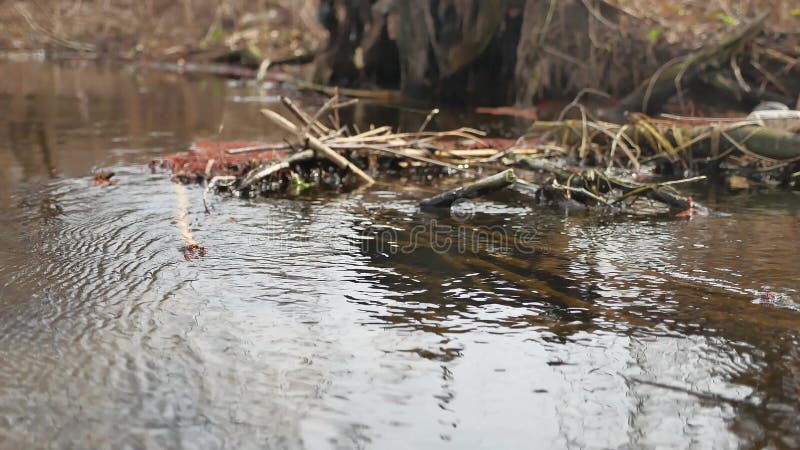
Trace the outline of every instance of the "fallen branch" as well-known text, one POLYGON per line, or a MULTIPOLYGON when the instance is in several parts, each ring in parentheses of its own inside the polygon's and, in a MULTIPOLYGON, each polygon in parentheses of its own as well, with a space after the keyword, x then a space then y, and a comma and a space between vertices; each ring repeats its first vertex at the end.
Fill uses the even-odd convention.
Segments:
POLYGON ((605 178, 612 186, 621 190, 624 193, 612 203, 618 203, 632 197, 644 195, 652 200, 665 204, 675 211, 685 211, 693 207, 699 208, 701 207, 690 199, 692 198, 683 196, 668 187, 672 185, 706 180, 705 176, 694 177, 689 179, 677 180, 670 182, 648 184, 644 184, 621 180, 615 177, 605 176, 605 178))
POLYGON ((333 133, 334 131, 313 118, 299 107, 290 99, 284 96, 280 96, 281 101, 286 107, 305 127, 310 127, 319 136, 325 136, 333 133))
POLYGON ((519 161, 529 168, 552 173, 555 179, 551 187, 567 192, 579 194, 578 199, 585 203, 590 199, 607 206, 618 204, 627 199, 640 196, 644 196, 669 206, 672 210, 684 211, 694 206, 701 207, 692 202, 689 197, 682 196, 670 187, 674 185, 706 180, 705 176, 696 177, 659 183, 652 183, 648 184, 625 180, 610 175, 595 169, 590 169, 583 171, 568 170, 549 161, 527 158, 519 161), (622 195, 614 199, 609 195, 612 188, 621 191, 622 195))
POLYGON ((565 191, 571 193, 576 193, 581 194, 607 206, 611 206, 612 203, 600 196, 591 192, 586 189, 582 187, 576 187, 561 185, 557 180, 553 180, 551 187, 557 190, 565 191))
POLYGON ((409 152, 416 149, 406 149, 396 150, 388 147, 377 145, 366 145, 352 144, 350 145, 332 145, 331 148, 358 149, 372 150, 389 154, 399 158, 405 158, 429 164, 438 166, 452 170, 464 170, 457 166, 449 163, 436 160, 409 152))
POLYGON ((237 189, 238 193, 249 189, 253 185, 265 178, 283 169, 288 169, 294 163, 301 161, 313 159, 315 155, 313 150, 305 150, 294 154, 282 161, 275 163, 267 164, 263 164, 250 171, 242 180, 237 189))
POLYGON ((460 199, 470 199, 482 196, 509 186, 515 183, 517 179, 513 169, 510 169, 447 192, 442 193, 426 200, 422 200, 419 204, 422 208, 440 208, 449 207, 456 201, 460 199))
MULTIPOLYGON (((347 168, 368 185, 374 184, 374 179, 344 157, 313 136, 307 134, 306 138, 308 146, 312 149, 320 153, 335 164, 342 169, 347 168)), ((297 126, 279 114, 273 111, 264 109, 260 112, 271 122, 288 133, 293 136, 297 136, 299 131, 297 126)))
POLYGON ((290 148, 289 144, 283 143, 277 143, 271 144, 258 145, 227 150, 227 153, 231 155, 235 155, 247 153, 261 152, 271 150, 285 150, 290 148))

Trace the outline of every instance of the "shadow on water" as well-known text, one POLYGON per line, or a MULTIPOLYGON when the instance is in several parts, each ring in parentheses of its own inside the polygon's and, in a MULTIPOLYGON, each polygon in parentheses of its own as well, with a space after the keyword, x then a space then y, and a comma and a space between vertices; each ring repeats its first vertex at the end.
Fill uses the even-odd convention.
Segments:
MULTIPOLYGON (((187 78, 102 65, 0 63, 0 177, 0 443, 13 447, 392 448, 426 447, 541 448, 757 447, 792 448, 799 446, 800 355, 798 348, 799 313, 790 302, 779 306, 755 302, 768 291, 798 299, 796 256, 800 251, 800 199, 792 193, 755 193, 736 196, 711 190, 698 193, 719 215, 691 219, 565 215, 500 195, 472 202, 451 213, 419 212, 415 202, 438 188, 436 179, 426 186, 395 179, 370 190, 343 194, 314 192, 296 197, 251 200, 216 198, 211 215, 203 214, 201 187, 187 187, 189 223, 195 238, 210 250, 207 257, 189 262, 182 258, 175 189, 164 173, 150 173, 144 165, 157 154, 187 147, 195 137, 273 139, 277 136, 260 121, 256 111, 275 102, 276 93, 212 78, 187 78), (115 171, 120 185, 91 187, 89 174, 96 167, 115 171)), ((362 124, 385 119, 413 131, 426 116, 418 111, 368 105, 354 113, 362 124)), ((524 123, 481 123, 475 115, 455 113, 437 118, 440 129, 463 124, 498 130, 524 129, 524 123)))

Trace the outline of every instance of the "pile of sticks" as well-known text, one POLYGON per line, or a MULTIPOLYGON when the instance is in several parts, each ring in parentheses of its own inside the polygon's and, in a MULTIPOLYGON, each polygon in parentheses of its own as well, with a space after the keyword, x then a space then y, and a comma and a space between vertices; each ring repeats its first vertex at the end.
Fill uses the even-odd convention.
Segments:
POLYGON ((265 195, 328 185, 336 188, 373 185, 376 177, 400 171, 423 169, 467 181, 458 188, 421 201, 420 208, 447 208, 460 199, 480 196, 509 187, 542 203, 562 205, 566 202, 584 209, 615 211, 635 209, 638 199, 645 199, 679 215, 705 212, 702 207, 675 189, 677 185, 706 181, 700 167, 727 161, 742 169, 753 163, 770 170, 791 170, 800 159, 798 134, 767 125, 769 114, 736 120, 700 120, 687 118, 653 119, 640 114, 630 116, 624 125, 590 120, 580 106, 583 119, 533 123, 527 134, 516 141, 487 139, 482 132, 468 128, 439 132, 425 130, 438 111, 432 110, 417 131, 399 133, 388 126, 372 127, 365 131, 341 124, 339 111, 354 104, 355 100, 342 101, 336 93, 314 114, 307 113, 287 97, 282 100, 287 116, 272 110, 261 110, 262 115, 285 135, 284 143, 251 144, 218 149, 213 154, 198 152, 166 156, 163 162, 180 181, 202 181, 206 183, 204 201, 208 212, 208 193, 225 192, 237 196, 265 195), (665 173, 679 173, 686 178, 668 177, 665 173))

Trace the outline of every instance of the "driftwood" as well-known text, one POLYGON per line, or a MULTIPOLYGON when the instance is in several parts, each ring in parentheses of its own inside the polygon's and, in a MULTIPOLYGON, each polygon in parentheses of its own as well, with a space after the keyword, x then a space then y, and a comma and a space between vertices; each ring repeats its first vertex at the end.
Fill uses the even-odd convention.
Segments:
MULTIPOLYGON (((569 170, 552 162, 540 159, 522 158, 519 163, 530 169, 550 172, 554 177, 553 187, 571 193, 582 203, 593 201, 609 207, 622 201, 639 196, 645 196, 655 201, 665 204, 675 211, 686 211, 693 207, 700 208, 697 204, 692 202, 690 198, 682 195, 670 187, 671 182, 659 183, 640 183, 615 177, 595 169, 580 170, 576 169, 569 170), (606 194, 612 189, 617 189, 623 194, 616 198, 606 198, 606 194)), ((697 177, 689 180, 680 180, 680 183, 704 180, 706 177, 697 177)))
POLYGON ((309 131, 315 132, 319 136, 331 134, 334 131, 319 122, 320 121, 314 121, 312 117, 298 106, 290 99, 282 95, 280 98, 282 102, 286 107, 305 127, 309 128, 309 131))
POLYGON ((358 167, 324 143, 318 139, 310 135, 302 136, 297 136, 301 130, 294 124, 279 114, 273 111, 264 109, 260 111, 269 121, 294 137, 305 138, 309 147, 318 152, 331 161, 341 169, 348 169, 361 179, 365 184, 370 185, 374 183, 374 179, 358 167))
POLYGON ((282 161, 276 163, 266 164, 262 164, 251 171, 243 178, 238 187, 237 190, 241 192, 251 188, 255 184, 267 177, 281 170, 290 168, 291 164, 301 161, 309 160, 314 158, 314 150, 305 150, 294 154, 282 161))
POLYGON ((423 208, 444 208, 452 206, 457 200, 464 199, 470 199, 482 196, 509 186, 515 183, 517 179, 515 173, 511 168, 507 170, 456 189, 439 194, 431 198, 422 201, 418 204, 423 208))
POLYGON ((626 124, 580 120, 534 123, 526 136, 516 141, 486 138, 480 131, 464 128, 441 132, 425 131, 428 120, 417 131, 399 132, 388 126, 371 127, 351 134, 349 127, 341 126, 337 114, 322 114, 352 104, 335 96, 314 114, 307 113, 291 102, 286 102, 299 124, 293 123, 274 111, 262 110, 263 115, 288 135, 287 145, 240 142, 199 144, 194 152, 178 154, 166 159, 176 178, 183 182, 210 180, 204 196, 216 188, 235 194, 250 193, 258 187, 259 195, 286 190, 287 169, 292 169, 295 181, 339 187, 344 174, 352 172, 368 185, 374 181, 360 167, 397 174, 407 170, 424 170, 447 175, 457 171, 474 174, 479 170, 498 170, 497 174, 419 202, 421 208, 448 208, 459 200, 478 197, 515 184, 517 191, 552 204, 553 200, 602 213, 612 213, 635 207, 637 198, 645 197, 665 205, 682 216, 704 209, 673 188, 679 184, 705 180, 704 176, 683 179, 643 178, 640 168, 668 174, 677 167, 680 171, 722 167, 742 175, 757 178, 756 172, 770 177, 781 176, 785 185, 792 183, 800 160, 800 135, 763 125, 774 123, 791 130, 800 119, 793 111, 760 111, 748 117, 729 119, 686 118, 654 119, 641 114, 630 115, 626 124), (546 178, 527 171, 528 180, 518 180, 515 172, 507 167, 515 164, 546 173, 546 178), (289 155, 286 146, 305 150, 289 155), (333 165, 319 163, 322 159, 331 160, 333 165))
MULTIPOLYGON (((620 189, 623 195, 614 202, 617 203, 633 196, 639 196, 644 195, 650 199, 665 204, 675 211, 685 211, 695 208, 702 208, 689 197, 683 196, 669 187, 669 183, 664 183, 644 184, 620 179, 615 177, 605 176, 604 180, 608 181, 614 188, 620 189)), ((688 182, 704 180, 707 178, 703 176, 687 180, 679 180, 682 182, 688 182)))

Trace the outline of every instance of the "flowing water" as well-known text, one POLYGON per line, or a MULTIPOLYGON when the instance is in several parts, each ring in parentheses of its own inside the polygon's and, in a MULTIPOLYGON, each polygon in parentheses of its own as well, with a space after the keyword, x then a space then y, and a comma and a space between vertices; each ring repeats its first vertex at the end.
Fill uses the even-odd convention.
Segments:
MULTIPOLYGON (((274 91, 261 91, 221 79, 135 71, 128 68, 75 62, 52 64, 0 62, 0 392, 0 448, 795 448, 800 447, 800 292, 800 195, 782 192, 732 194, 712 189, 698 194, 717 214, 685 220, 667 216, 598 218, 543 209, 518 196, 484 198, 450 215, 421 213, 414 205, 437 188, 409 180, 349 193, 312 193, 295 197, 251 200, 214 197, 212 214, 204 214, 201 186, 186 187, 187 219, 194 239, 209 249, 206 257, 186 262, 182 256, 183 238, 176 224, 181 195, 165 173, 150 173, 145 164, 160 154, 185 148, 196 138, 275 139, 278 135, 258 117, 257 110, 276 101, 274 91), (113 170, 119 185, 92 187, 92 170, 113 170)), ((387 109, 383 115, 409 130, 419 126, 425 114, 387 109)), ((362 123, 375 116, 365 108, 357 114, 362 123)))

